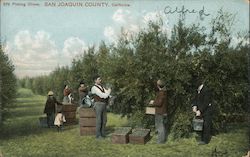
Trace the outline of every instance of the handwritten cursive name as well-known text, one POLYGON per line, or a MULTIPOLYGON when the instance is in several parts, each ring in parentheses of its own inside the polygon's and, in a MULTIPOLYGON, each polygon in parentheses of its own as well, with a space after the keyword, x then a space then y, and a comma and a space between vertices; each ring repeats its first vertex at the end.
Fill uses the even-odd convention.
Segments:
POLYGON ((187 13, 194 14, 198 13, 201 20, 202 18, 203 20, 203 16, 207 16, 211 15, 209 13, 205 13, 205 9, 203 5, 203 8, 200 10, 196 10, 194 9, 190 10, 186 8, 185 8, 184 4, 181 8, 175 7, 175 9, 173 9, 169 6, 166 6, 164 9, 164 13, 167 14, 171 14, 178 13, 184 15, 187 13))

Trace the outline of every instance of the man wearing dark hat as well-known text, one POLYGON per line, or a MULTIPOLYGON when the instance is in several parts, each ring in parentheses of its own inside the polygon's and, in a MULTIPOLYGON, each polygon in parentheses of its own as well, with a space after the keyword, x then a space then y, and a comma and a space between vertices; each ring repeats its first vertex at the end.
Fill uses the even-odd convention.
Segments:
POLYGON ((165 85, 163 81, 162 80, 158 80, 157 82, 157 86, 158 90, 156 94, 156 98, 155 99, 150 101, 149 104, 150 106, 154 106, 155 108, 155 128, 158 133, 157 143, 160 144, 162 144, 166 142, 167 132, 166 128, 167 112, 167 94, 165 85))
POLYGON ((204 121, 202 133, 201 131, 201 140, 199 143, 200 145, 207 144, 208 144, 211 138, 211 134, 212 118, 212 107, 211 92, 205 84, 204 82, 198 81, 199 85, 197 91, 197 93, 192 105, 193 111, 196 115, 198 117, 202 117, 204 121))
POLYGON ((109 97, 111 92, 111 89, 106 89, 102 86, 101 81, 102 81, 100 76, 98 75, 97 75, 93 78, 95 83, 94 85, 91 89, 91 92, 93 96, 94 100, 94 107, 96 114, 96 137, 97 139, 101 139, 105 137, 105 129, 107 121, 107 114, 106 107, 108 100, 109 97))

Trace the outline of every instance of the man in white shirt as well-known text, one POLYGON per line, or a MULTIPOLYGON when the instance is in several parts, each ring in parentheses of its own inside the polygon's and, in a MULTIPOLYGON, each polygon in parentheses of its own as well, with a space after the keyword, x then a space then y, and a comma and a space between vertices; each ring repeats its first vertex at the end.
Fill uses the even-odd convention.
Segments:
POLYGON ((106 107, 108 100, 109 97, 111 92, 111 89, 106 89, 101 85, 101 81, 102 81, 100 76, 98 75, 94 77, 94 79, 95 85, 91 88, 91 92, 94 98, 94 107, 96 114, 96 137, 97 139, 101 139, 105 137, 105 129, 107 121, 107 114, 106 107))

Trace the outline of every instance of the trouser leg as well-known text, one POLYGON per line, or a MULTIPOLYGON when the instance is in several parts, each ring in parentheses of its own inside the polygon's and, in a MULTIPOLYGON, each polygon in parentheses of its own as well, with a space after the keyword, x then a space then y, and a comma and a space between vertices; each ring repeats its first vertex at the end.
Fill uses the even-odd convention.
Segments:
POLYGON ((103 136, 105 136, 105 132, 107 120, 107 113, 106 106, 107 105, 103 104, 102 120, 101 134, 103 136))
POLYGON ((205 143, 209 143, 209 142, 211 138, 211 131, 212 121, 212 117, 210 116, 205 116, 204 118, 204 122, 202 134, 201 138, 203 142, 204 141, 205 143))
POLYGON ((107 121, 106 108, 105 103, 101 102, 95 102, 95 106, 96 118, 96 137, 102 136, 103 132, 104 134, 106 122, 107 121))
POLYGON ((95 103, 95 107, 96 117, 96 137, 102 136, 101 135, 101 131, 100 133, 101 127, 101 108, 98 103, 95 103))
POLYGON ((51 114, 49 113, 47 113, 47 124, 49 128, 50 126, 50 120, 51 114))
POLYGON ((57 127, 57 131, 60 132, 60 126, 55 126, 57 127))
POLYGON ((157 143, 162 143, 166 142, 166 126, 165 124, 163 115, 155 115, 155 127, 158 133, 157 143))
POLYGON ((50 126, 54 126, 55 114, 56 113, 51 113, 50 120, 50 126))
POLYGON ((50 127, 54 125, 55 114, 53 113, 47 113, 47 123, 48 127, 50 127))
POLYGON ((164 134, 165 132, 164 138, 164 142, 168 141, 167 140, 168 134, 167 122, 168 124, 168 119, 167 115, 165 115, 163 116, 163 120, 164 134))

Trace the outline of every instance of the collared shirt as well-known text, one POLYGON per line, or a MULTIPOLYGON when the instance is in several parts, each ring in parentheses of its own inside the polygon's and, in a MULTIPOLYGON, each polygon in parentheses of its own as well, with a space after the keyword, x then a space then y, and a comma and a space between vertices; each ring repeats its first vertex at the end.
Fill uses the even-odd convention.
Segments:
POLYGON ((91 93, 96 95, 100 97, 101 98, 105 99, 109 97, 110 93, 110 89, 109 91, 104 88, 100 85, 95 84, 91 89, 91 93), (103 92, 99 89, 101 89, 105 92, 103 92), (97 86, 99 87, 96 87, 97 86))
POLYGON ((202 83, 198 88, 198 95, 202 89, 204 85, 202 83))

